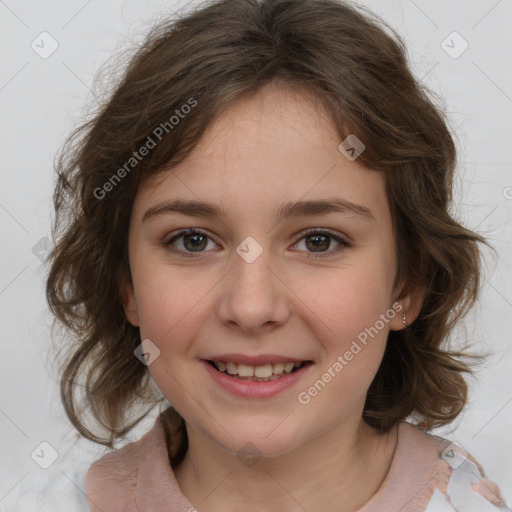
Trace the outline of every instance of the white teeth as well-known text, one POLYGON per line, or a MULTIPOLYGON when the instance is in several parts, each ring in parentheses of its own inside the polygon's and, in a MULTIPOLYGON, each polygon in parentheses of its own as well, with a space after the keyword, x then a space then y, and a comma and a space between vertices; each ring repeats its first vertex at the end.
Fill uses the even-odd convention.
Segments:
POLYGON ((285 363, 284 366, 284 370, 286 373, 290 373, 294 367, 294 363, 292 362, 288 363, 285 363))
POLYGON ((238 374, 237 373, 237 365, 233 363, 229 362, 227 364, 227 372, 232 375, 238 374))
POLYGON ((282 373, 291 373, 294 368, 298 368, 304 363, 300 362, 276 363, 272 364, 268 363, 256 366, 244 364, 238 364, 230 362, 226 363, 222 361, 214 361, 215 366, 222 372, 226 372, 231 375, 237 375, 240 377, 267 380, 274 380, 284 374, 282 373))
POLYGON ((282 374, 284 369, 284 364, 282 363, 277 363, 272 365, 274 374, 282 374))
MULTIPOLYGON (((272 376, 273 370, 272 364, 264 364, 266 365, 262 365, 254 367, 254 375, 257 377, 263 378, 270 377, 272 376)), ((240 372, 239 375, 241 375, 240 372)), ((239 367, 240 369, 240 364, 239 367)))
POLYGON ((238 367, 238 371, 237 372, 239 376, 244 377, 250 377, 254 376, 255 372, 255 368, 252 366, 244 364, 238 364, 237 367, 238 367))

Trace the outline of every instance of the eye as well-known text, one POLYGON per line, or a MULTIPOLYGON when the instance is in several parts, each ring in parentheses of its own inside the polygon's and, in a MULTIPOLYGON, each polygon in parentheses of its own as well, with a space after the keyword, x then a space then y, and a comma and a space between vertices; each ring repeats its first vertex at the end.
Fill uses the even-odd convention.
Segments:
MULTIPOLYGON (((327 230, 322 230, 315 228, 306 231, 300 240, 294 245, 296 246, 305 239, 307 252, 313 251, 309 257, 314 259, 331 256, 336 253, 351 245, 347 240, 327 230), (338 248, 328 251, 331 245, 332 238, 338 243, 338 248)), ((208 241, 212 238, 205 232, 194 228, 190 228, 179 232, 173 237, 163 244, 181 257, 194 257, 199 253, 205 252, 208 245, 208 241), (181 245, 181 247, 176 247, 176 245, 181 245)))
POLYGON ((314 228, 307 231, 306 232, 296 245, 305 240, 305 245, 308 250, 312 250, 313 254, 307 257, 314 258, 312 259, 331 256, 336 253, 351 245, 347 240, 337 235, 332 233, 328 230, 322 230, 314 228), (331 240, 334 239, 338 245, 338 248, 328 251, 331 245, 331 240))
POLYGON ((195 253, 201 253, 206 248, 208 239, 210 239, 208 234, 200 230, 192 228, 180 231, 179 233, 168 241, 164 242, 164 245, 175 252, 182 257, 195 257, 195 253), (175 248, 174 242, 182 239, 181 245, 185 249, 175 248))

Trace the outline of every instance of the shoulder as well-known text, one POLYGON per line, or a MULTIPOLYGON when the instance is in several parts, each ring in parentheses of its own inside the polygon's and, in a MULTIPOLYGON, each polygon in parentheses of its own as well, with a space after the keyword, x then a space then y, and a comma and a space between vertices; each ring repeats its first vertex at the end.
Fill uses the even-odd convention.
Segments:
POLYGON ((436 467, 428 487, 428 493, 424 493, 424 498, 428 497, 425 512, 493 512, 508 510, 502 498, 497 484, 487 478, 481 465, 459 444, 437 436, 427 433, 408 423, 401 423, 401 431, 409 444, 411 449, 432 460, 437 459, 436 467))
POLYGON ((138 462, 142 441, 141 440, 128 444, 116 451, 108 453, 92 464, 86 475, 86 484, 90 507, 93 512, 121 510, 128 512, 135 510, 134 491, 138 476, 139 466, 138 462))
POLYGON ((173 476, 170 464, 162 414, 155 419, 154 426, 138 440, 130 443, 115 451, 108 453, 92 464, 86 475, 86 485, 88 493, 90 509, 94 512, 135 512, 139 510, 158 510, 157 506, 162 505, 162 494, 169 505, 181 499, 179 487, 173 476))
POLYGON ((88 492, 90 508, 94 512, 130 512, 155 510, 183 510, 192 509, 191 504, 182 493, 176 480, 170 463, 169 448, 167 443, 166 416, 165 411, 156 418, 152 428, 137 441, 128 444, 116 451, 107 454, 92 464, 86 476, 86 484, 88 492))

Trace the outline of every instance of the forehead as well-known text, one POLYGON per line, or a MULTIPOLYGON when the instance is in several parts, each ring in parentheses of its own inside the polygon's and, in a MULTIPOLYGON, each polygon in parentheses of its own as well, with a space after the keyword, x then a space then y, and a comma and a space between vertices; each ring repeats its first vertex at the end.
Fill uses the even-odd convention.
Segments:
POLYGON ((135 208, 166 200, 181 198, 212 202, 222 205, 224 210, 238 216, 250 215, 251 211, 270 212, 287 201, 310 200, 336 196, 369 208, 380 216, 387 208, 384 179, 381 173, 367 169, 355 161, 349 160, 337 149, 341 141, 327 114, 318 100, 308 93, 269 85, 252 96, 237 101, 228 107, 209 127, 200 141, 184 161, 174 168, 164 171, 144 184, 136 198, 135 208))
POLYGON ((308 161, 312 159, 326 159, 325 148, 336 149, 339 143, 337 135, 318 99, 310 93, 304 90, 280 87, 274 84, 268 84, 251 96, 237 100, 221 113, 209 127, 199 144, 191 154, 189 160, 213 157, 217 160, 233 158, 241 159, 246 155, 258 154, 260 164, 275 167, 280 163, 281 157, 288 162, 307 157, 308 161))

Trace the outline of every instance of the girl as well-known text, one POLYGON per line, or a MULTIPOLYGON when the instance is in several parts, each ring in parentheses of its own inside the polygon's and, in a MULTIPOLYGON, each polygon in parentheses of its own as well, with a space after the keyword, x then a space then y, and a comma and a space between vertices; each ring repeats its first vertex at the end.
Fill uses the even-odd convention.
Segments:
POLYGON ((464 373, 471 372, 470 358, 445 346, 450 332, 478 297, 481 237, 459 224, 449 214, 455 158, 454 142, 443 118, 410 73, 400 37, 382 28, 382 22, 346 3, 334 0, 222 0, 210 3, 180 19, 157 25, 133 58, 115 92, 93 120, 73 134, 59 162, 55 199, 57 240, 47 284, 48 301, 56 317, 74 333, 77 342, 62 372, 62 398, 69 418, 82 435, 111 448, 164 397, 171 405, 160 413, 152 429, 139 440, 101 457, 86 474, 91 511, 327 511, 345 512, 408 511, 507 511, 496 485, 462 447, 427 432, 457 419, 468 399, 464 373), (108 435, 101 435, 84 420, 85 408, 108 435), (75 394, 79 381, 85 386, 85 396, 75 394))

